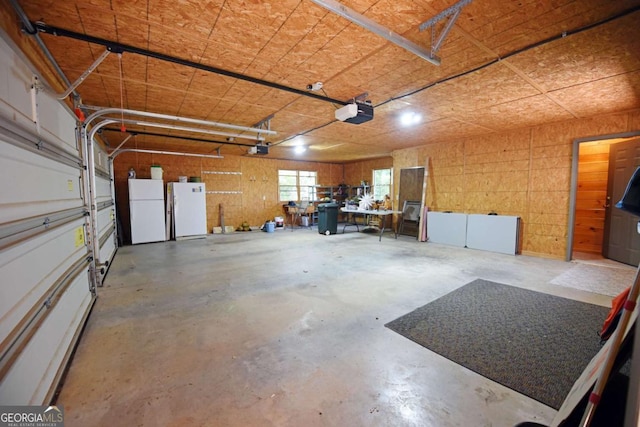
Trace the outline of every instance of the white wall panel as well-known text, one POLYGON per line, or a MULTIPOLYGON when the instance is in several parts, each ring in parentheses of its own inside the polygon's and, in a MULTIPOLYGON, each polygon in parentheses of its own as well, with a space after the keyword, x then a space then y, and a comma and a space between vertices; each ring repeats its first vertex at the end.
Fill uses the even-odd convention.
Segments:
POLYGON ((467 214, 455 213, 433 212, 429 211, 427 215, 427 225, 428 241, 432 243, 440 243, 460 247, 464 247, 466 243, 467 221, 467 214))
POLYGON ((517 253, 518 245, 519 221, 519 217, 514 216, 492 215, 468 214, 467 237, 466 247, 473 249, 479 249, 513 255, 517 253))

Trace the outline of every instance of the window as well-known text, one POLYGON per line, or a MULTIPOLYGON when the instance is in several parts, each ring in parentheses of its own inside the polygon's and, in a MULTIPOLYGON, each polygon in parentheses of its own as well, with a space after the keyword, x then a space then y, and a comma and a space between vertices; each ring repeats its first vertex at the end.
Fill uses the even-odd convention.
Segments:
POLYGON ((317 171, 278 170, 279 196, 280 201, 311 201, 316 200, 317 171))
POLYGON ((298 171, 299 184, 300 200, 312 201, 316 199, 317 172, 313 171, 298 171))
POLYGON ((375 200, 383 200, 385 195, 391 196, 391 188, 392 176, 391 169, 377 169, 373 171, 373 196, 375 200))

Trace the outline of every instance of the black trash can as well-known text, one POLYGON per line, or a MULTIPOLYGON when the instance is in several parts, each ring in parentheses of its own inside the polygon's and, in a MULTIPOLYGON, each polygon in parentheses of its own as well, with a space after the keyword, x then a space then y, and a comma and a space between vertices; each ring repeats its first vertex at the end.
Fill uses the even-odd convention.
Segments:
POLYGON ((338 211, 339 204, 334 203, 326 203, 318 205, 318 233, 328 235, 337 233, 338 211))

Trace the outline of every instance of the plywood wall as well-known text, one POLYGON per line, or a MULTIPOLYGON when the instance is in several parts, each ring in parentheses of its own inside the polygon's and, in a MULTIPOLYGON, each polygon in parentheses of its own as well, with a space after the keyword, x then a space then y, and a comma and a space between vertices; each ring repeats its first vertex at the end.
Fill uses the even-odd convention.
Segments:
MULTIPOLYGON (((374 169, 394 167, 394 182, 399 182, 399 173, 402 168, 428 165, 427 205, 433 210, 473 213, 495 213, 520 216, 523 224, 522 253, 564 259, 567 247, 572 145, 575 138, 604 135, 640 129, 640 111, 585 120, 573 120, 542 126, 472 138, 438 142, 393 152, 392 157, 345 164, 274 160, 253 156, 228 156, 223 159, 210 159, 130 153, 123 154, 116 159, 116 191, 123 227, 128 229, 128 207, 126 181, 128 167, 134 167, 140 178, 150 178, 150 165, 156 163, 163 165, 165 182, 177 180, 177 176, 202 176, 208 190, 220 192, 207 195, 208 215, 208 229, 220 225, 219 205, 223 204, 225 211, 225 225, 238 226, 243 220, 257 226, 270 218, 283 215, 282 202, 278 201, 277 184, 277 169, 317 170, 320 185, 357 184, 363 180, 370 180, 374 169), (240 172, 241 175, 210 173, 215 172, 240 172)), ((398 187, 394 186, 394 203, 398 206, 398 187)), ((576 234, 584 235, 582 226, 576 228, 576 234)), ((582 200, 579 206, 590 203, 582 200)), ((597 231, 591 233, 599 239, 597 231)))
POLYGON ((452 141, 445 141, 393 152, 395 177, 399 177, 399 169, 428 164, 427 204, 431 210, 473 213, 494 213, 521 216, 523 225, 522 248, 523 253, 558 258, 565 258, 567 246, 572 146, 575 139, 588 136, 604 135, 637 130, 640 119, 637 112, 598 117, 594 119, 573 120, 542 126, 452 141))
POLYGON ((363 180, 365 181, 372 182, 373 170, 380 169, 387 169, 393 167, 393 157, 385 157, 358 162, 344 164, 344 183, 348 185, 355 186, 359 185, 363 180))
MULTIPOLYGON (((352 187, 356 187, 360 185, 363 180, 373 184, 373 171, 379 169, 386 169, 393 168, 394 161, 392 157, 384 157, 382 158, 371 159, 358 162, 348 163, 344 165, 344 178, 343 182, 347 185, 352 187)), ((394 188, 398 186, 394 183, 400 182, 394 178, 392 181, 392 187, 391 194, 398 193, 394 188)), ((351 190, 350 195, 352 196, 356 194, 355 190, 351 190)), ((397 203, 393 206, 397 206, 397 203)))
POLYGON ((226 156, 222 159, 128 152, 116 157, 114 164, 117 207, 124 234, 124 241, 128 242, 130 229, 127 178, 129 169, 134 168, 137 178, 151 178, 150 168, 153 163, 163 167, 163 182, 177 182, 179 176, 198 177, 205 183, 207 192, 207 227, 210 232, 221 225, 220 216, 220 206, 224 209, 224 224, 236 228, 245 221, 254 226, 260 225, 276 216, 284 216, 283 203, 278 200, 278 170, 283 169, 316 171, 318 175, 318 183, 325 185, 338 185, 343 180, 343 168, 342 164, 277 160, 253 156, 226 156))

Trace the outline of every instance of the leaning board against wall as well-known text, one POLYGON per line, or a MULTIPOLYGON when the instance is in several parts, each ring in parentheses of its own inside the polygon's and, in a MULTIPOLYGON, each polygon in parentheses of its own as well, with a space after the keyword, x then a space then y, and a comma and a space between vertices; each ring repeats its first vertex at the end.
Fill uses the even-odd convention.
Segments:
POLYGON ((34 86, 34 76, 30 67, 5 40, 0 39, 0 113, 0 179, 2 183, 0 209, 0 405, 46 404, 50 401, 94 299, 94 282, 90 275, 91 260, 86 243, 86 204, 83 198, 82 161, 76 140, 74 115, 47 88, 34 86))

